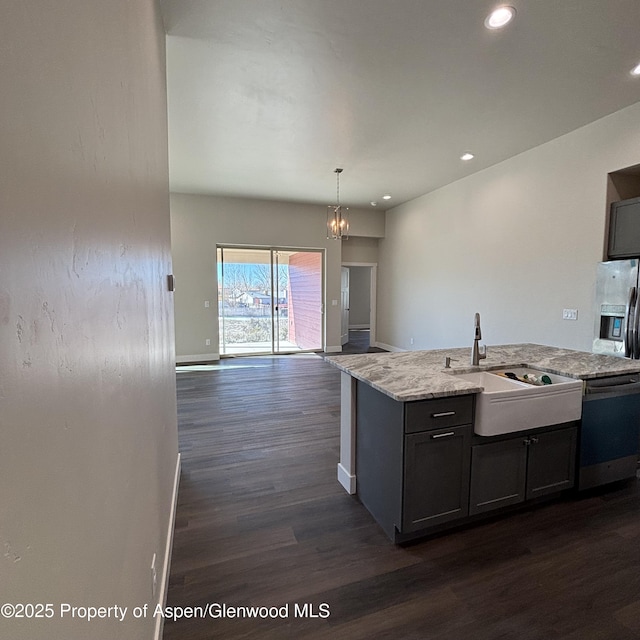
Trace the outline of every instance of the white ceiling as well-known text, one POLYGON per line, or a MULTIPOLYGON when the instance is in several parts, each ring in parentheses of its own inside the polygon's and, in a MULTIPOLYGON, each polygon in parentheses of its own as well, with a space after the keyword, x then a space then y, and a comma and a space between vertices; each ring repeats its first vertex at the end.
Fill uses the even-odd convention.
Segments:
POLYGON ((640 100, 640 77, 632 77, 629 70, 640 62, 640 0, 512 0, 517 12, 514 22, 502 31, 487 31, 482 22, 496 3, 486 0, 160 0, 167 33, 169 124, 171 189, 175 192, 228 195, 327 204, 335 202, 335 167, 341 167, 341 202, 346 205, 369 207, 372 199, 385 209, 418 196, 568 132, 640 100), (469 164, 459 159, 466 149, 477 155, 469 164), (382 202, 384 192, 393 195, 390 201, 382 202))

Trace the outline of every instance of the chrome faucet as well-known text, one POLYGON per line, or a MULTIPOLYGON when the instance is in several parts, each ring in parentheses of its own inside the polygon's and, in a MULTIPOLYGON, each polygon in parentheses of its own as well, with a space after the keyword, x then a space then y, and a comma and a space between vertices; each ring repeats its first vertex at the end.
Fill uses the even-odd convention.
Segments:
POLYGON ((484 359, 487 357, 486 350, 486 344, 481 351, 479 348, 479 342, 481 339, 480 314, 476 312, 474 322, 474 341, 472 351, 471 360, 471 364, 478 367, 480 359, 484 359))

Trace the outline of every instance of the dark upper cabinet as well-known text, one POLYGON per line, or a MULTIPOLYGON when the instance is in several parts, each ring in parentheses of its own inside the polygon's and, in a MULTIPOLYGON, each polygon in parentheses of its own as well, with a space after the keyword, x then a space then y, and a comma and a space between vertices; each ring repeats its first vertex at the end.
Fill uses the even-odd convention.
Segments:
POLYGON ((608 242, 608 259, 620 259, 636 257, 640 257, 640 197, 612 203, 610 212, 608 242))

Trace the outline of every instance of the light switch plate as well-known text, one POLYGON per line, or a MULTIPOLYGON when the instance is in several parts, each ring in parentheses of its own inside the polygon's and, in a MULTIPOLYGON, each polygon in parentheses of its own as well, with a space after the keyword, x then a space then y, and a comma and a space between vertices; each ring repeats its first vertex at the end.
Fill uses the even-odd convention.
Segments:
POLYGON ((564 320, 577 320, 578 318, 578 310, 576 309, 563 309, 563 316, 562 316, 564 320))

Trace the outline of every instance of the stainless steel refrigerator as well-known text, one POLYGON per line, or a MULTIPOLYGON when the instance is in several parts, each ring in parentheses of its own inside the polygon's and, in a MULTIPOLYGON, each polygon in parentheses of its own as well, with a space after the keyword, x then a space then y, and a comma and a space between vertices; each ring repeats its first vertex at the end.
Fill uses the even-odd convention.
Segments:
MULTIPOLYGON (((583 402, 580 444, 578 486, 580 490, 635 476, 640 454, 640 377, 637 373, 587 380, 583 402)), ((597 270, 595 328, 593 352, 636 359, 640 359, 640 303, 638 258, 599 263, 597 270)))
POLYGON ((599 263, 597 271, 595 323, 593 352, 636 359, 640 359, 640 312, 638 259, 626 259, 599 263))

